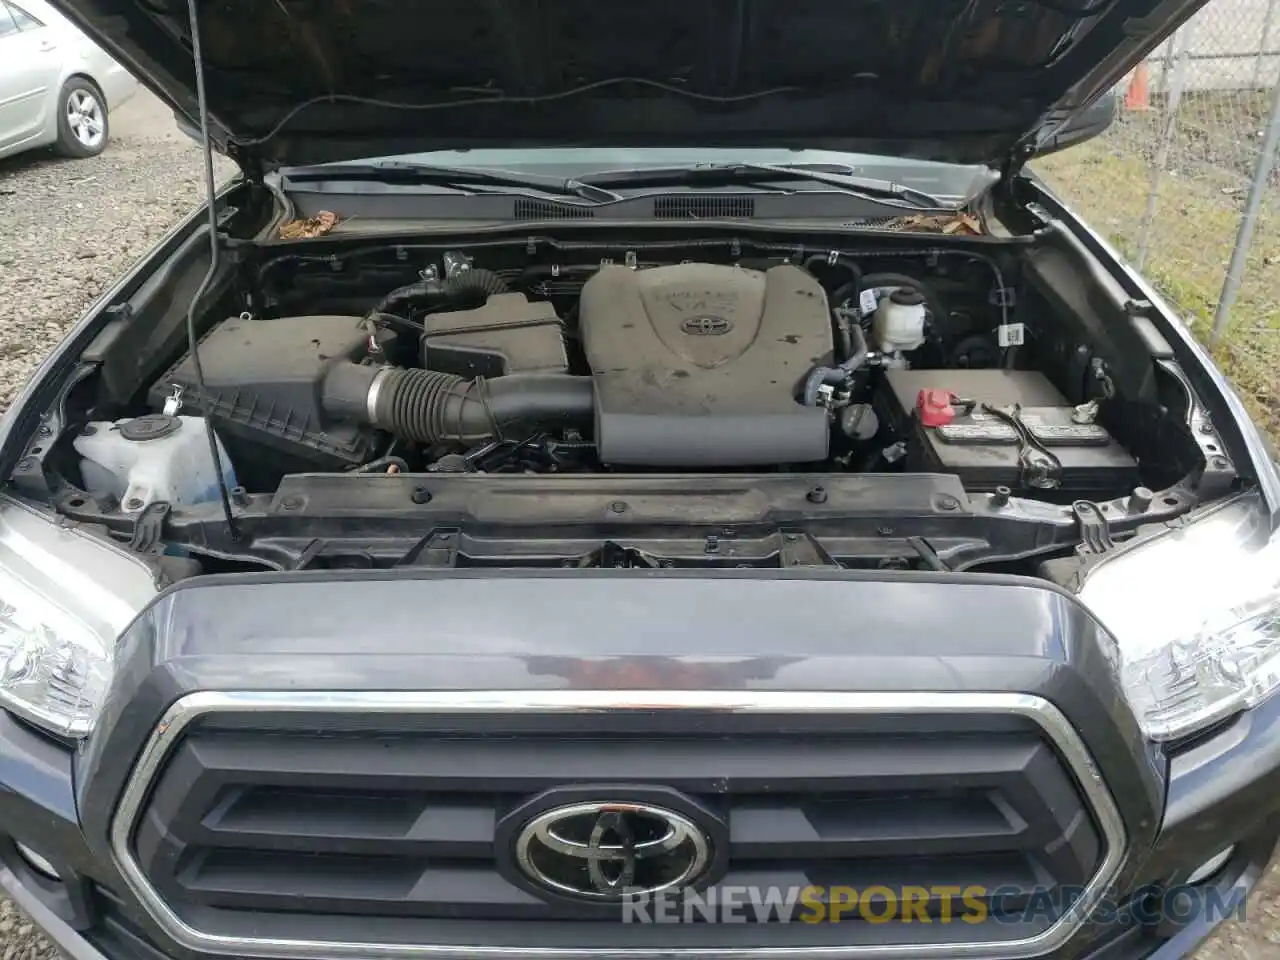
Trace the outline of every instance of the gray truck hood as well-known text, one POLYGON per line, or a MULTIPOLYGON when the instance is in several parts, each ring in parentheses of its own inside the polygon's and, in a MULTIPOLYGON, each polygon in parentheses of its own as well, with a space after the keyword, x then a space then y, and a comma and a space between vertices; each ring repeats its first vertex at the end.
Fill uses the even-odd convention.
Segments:
MULTIPOLYGON (((800 147, 1001 165, 1111 88, 1137 61, 1201 6, 1205 0, 837 0, 670 0, 630 4, 575 0, 469 2, 465 0, 201 0, 197 4, 214 141, 249 170, 438 149, 559 145, 800 147)), ((198 116, 187 0, 52 0, 74 21, 191 122, 198 116)))

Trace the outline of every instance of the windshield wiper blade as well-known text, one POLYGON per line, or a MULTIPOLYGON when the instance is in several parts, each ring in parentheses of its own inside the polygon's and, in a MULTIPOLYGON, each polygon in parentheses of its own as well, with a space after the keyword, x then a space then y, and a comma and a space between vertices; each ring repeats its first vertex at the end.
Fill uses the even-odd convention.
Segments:
POLYGON ((430 184, 461 188, 488 186, 519 189, 531 189, 552 195, 572 197, 595 203, 607 203, 623 199, 620 195, 603 187, 567 178, 493 170, 447 166, 388 160, 354 164, 328 164, 287 170, 287 177, 295 182, 334 180, 368 181, 409 184, 430 184))
POLYGON ((851 194, 892 205, 924 210, 953 211, 956 207, 931 194, 890 180, 858 176, 841 170, 833 165, 779 165, 763 163, 731 163, 630 169, 606 171, 577 178, 577 183, 598 187, 616 187, 675 184, 693 187, 734 185, 755 186, 784 180, 803 180, 831 185, 851 194))

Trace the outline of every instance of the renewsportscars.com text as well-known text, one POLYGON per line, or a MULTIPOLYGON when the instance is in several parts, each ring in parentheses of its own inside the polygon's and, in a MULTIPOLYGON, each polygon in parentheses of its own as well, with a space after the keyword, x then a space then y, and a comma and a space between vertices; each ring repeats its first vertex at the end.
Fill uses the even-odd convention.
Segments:
MULTIPOLYGON (((1073 910, 1084 909, 1085 888, 1062 887, 1036 892, 1014 887, 990 889, 980 886, 906 886, 897 890, 875 885, 860 888, 849 886, 762 887, 725 885, 701 891, 627 895, 620 903, 623 922, 656 924, 801 922, 810 924, 847 922, 948 924, 1021 923, 1037 920, 1056 921, 1073 910)), ((1188 922, 1202 917, 1214 922, 1228 918, 1245 919, 1245 891, 1197 887, 1152 888, 1140 891, 1122 905, 1104 899, 1088 908, 1088 917, 1099 922, 1155 923, 1161 921, 1188 922)))

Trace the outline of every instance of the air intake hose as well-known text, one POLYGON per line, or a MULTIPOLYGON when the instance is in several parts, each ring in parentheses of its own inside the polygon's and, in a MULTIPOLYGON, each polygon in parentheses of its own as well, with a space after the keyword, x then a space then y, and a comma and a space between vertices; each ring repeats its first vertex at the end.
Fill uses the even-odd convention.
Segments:
POLYGON ((571 425, 589 427, 594 419, 594 392, 592 378, 563 375, 513 375, 491 379, 468 380, 442 372, 344 363, 331 368, 323 384, 323 406, 334 417, 372 424, 404 439, 430 444, 442 441, 481 442, 524 428, 571 425))
POLYGON ((444 280, 427 280, 398 288, 385 296, 370 310, 370 315, 383 314, 404 315, 407 308, 413 306, 431 310, 443 308, 472 308, 482 305, 490 295, 507 292, 510 287, 497 273, 479 268, 470 268, 458 272, 444 280))

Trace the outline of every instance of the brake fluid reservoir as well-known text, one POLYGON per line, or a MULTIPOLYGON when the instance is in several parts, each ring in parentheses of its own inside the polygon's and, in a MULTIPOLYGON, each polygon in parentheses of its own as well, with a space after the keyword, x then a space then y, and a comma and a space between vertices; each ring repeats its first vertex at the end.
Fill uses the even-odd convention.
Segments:
MULTIPOLYGON (((81 457, 81 470, 86 489, 93 494, 111 493, 118 497, 125 512, 137 513, 153 502, 166 501, 176 506, 219 499, 217 473, 209 447, 203 418, 150 414, 141 417, 111 422, 91 422, 72 443, 81 457)), ((216 440, 227 486, 237 486, 233 468, 221 441, 216 440)))
POLYGON ((872 339, 876 348, 886 353, 907 352, 917 349, 924 343, 926 318, 925 297, 918 291, 904 286, 896 290, 880 301, 872 321, 872 339))

